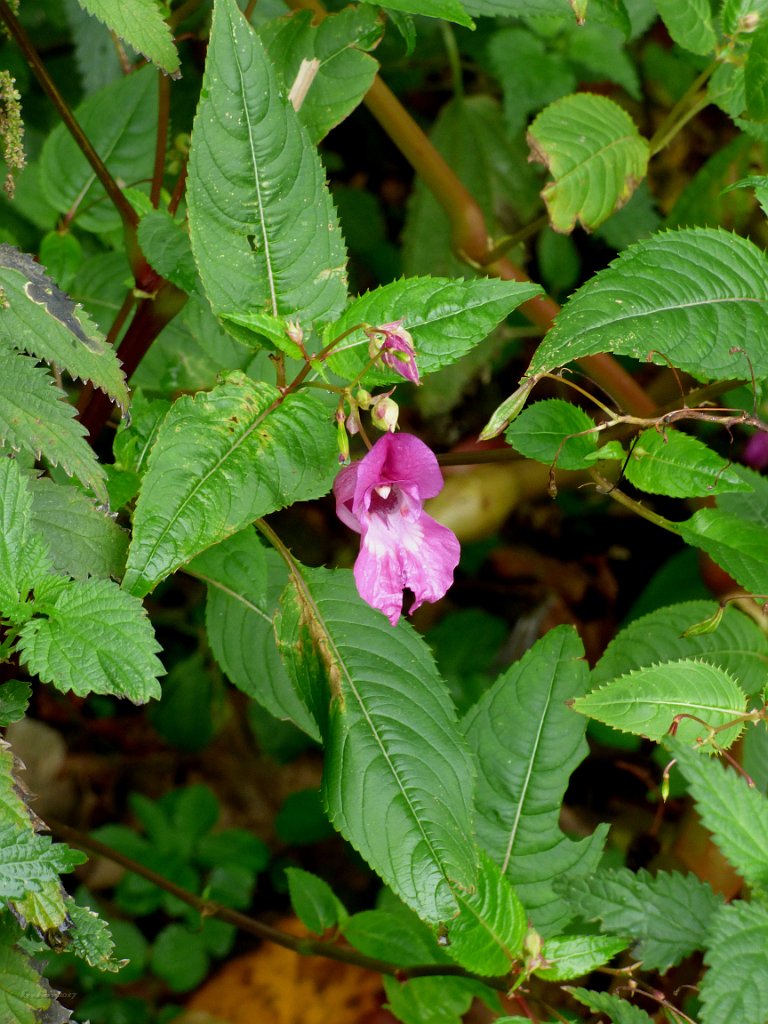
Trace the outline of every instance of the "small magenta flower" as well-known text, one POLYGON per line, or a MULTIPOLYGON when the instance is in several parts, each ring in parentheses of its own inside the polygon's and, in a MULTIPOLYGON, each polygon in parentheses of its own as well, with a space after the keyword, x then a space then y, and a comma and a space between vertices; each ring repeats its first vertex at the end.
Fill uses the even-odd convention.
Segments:
POLYGON ((403 319, 393 322, 366 328, 365 332, 369 339, 369 353, 372 359, 379 355, 382 363, 413 383, 419 384, 419 373, 415 358, 415 349, 413 339, 410 333, 402 327, 403 319))
POLYGON ((363 459, 341 470, 334 484, 337 514, 344 523, 361 535, 361 548, 353 571, 360 596, 372 606, 381 610, 395 626, 401 614, 404 588, 409 588, 416 596, 411 612, 425 601, 434 602, 442 597, 453 582, 453 572, 459 560, 461 546, 452 531, 438 523, 423 511, 423 502, 439 493, 443 486, 443 479, 435 456, 424 443, 412 435, 386 433, 363 459))

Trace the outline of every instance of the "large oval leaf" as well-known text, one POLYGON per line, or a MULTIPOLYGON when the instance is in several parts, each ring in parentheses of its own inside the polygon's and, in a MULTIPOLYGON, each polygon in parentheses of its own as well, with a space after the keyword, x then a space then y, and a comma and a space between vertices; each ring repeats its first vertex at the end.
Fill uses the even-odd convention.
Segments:
POLYGON ((275 72, 260 42, 232 0, 216 0, 202 93, 194 123, 189 164, 189 219, 193 252, 207 294, 215 313, 253 309, 276 315, 297 316, 305 323, 338 315, 346 300, 346 256, 340 229, 317 154, 309 142, 293 108, 280 90, 275 72))
POLYGON ((276 388, 234 373, 230 379, 210 392, 180 398, 170 410, 158 432, 141 487, 134 518, 134 532, 123 585, 135 594, 146 595, 160 580, 200 552, 241 529, 259 517, 298 500, 320 496, 327 491, 338 468, 335 431, 322 404, 311 394, 290 394, 284 399, 276 388))
POLYGON ((467 891, 475 884, 476 864, 471 825, 472 764, 447 692, 425 643, 405 621, 392 628, 384 617, 359 599, 350 571, 295 569, 275 625, 288 668, 321 722, 326 751, 323 794, 330 819, 395 892, 427 922, 449 922, 460 911, 454 887, 467 891))
POLYGON ((686 542, 703 550, 740 585, 764 602, 768 593, 768 528, 756 522, 727 513, 719 508, 704 508, 696 512, 690 519, 678 524, 678 530, 686 542))
POLYGON ((547 371, 584 356, 600 352, 610 352, 664 365, 673 364, 701 380, 760 377, 768 376, 768 261, 762 251, 749 241, 719 229, 698 228, 661 233, 632 246, 573 295, 532 360, 528 374, 547 371))
POLYGON ((729 463, 700 440, 677 430, 668 429, 662 432, 650 428, 639 435, 624 466, 624 474, 633 485, 646 492, 676 497, 704 497, 725 492, 751 491, 750 486, 729 463))

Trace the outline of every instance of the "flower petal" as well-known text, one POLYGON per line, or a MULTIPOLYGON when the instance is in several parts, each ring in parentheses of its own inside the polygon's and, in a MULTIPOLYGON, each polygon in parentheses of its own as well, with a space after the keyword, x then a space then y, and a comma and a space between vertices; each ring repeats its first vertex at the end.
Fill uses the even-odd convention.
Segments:
POLYGON ((421 502, 438 494, 443 486, 443 478, 436 459, 429 447, 411 434, 386 434, 378 440, 372 449, 358 464, 357 482, 352 510, 361 521, 370 507, 370 494, 372 489, 383 484, 396 484, 414 500, 421 502))
POLYGON ((360 462, 356 462, 340 471, 336 477, 333 487, 336 503, 336 512, 339 519, 356 532, 361 533, 360 522, 353 513, 352 509, 360 462))

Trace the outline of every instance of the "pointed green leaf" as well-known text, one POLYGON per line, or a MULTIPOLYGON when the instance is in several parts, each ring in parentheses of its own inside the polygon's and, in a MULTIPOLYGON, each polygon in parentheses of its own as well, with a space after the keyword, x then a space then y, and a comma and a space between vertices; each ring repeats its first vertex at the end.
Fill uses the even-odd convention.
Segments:
POLYGON ((25 681, 13 680, 8 680, 0 685, 0 728, 4 728, 24 717, 31 695, 31 684, 25 681))
POLYGON ((709 0, 655 0, 657 9, 673 41, 683 48, 700 55, 708 55, 714 50, 717 40, 712 21, 712 10, 709 0))
POLYGON ((216 0, 202 93, 193 128, 189 168, 189 219, 193 252, 213 312, 258 309, 277 315, 299 316, 304 324, 338 316, 346 300, 346 256, 338 223, 317 154, 309 144, 294 109, 280 91, 275 71, 262 45, 232 0, 216 0))
POLYGON ((547 399, 535 403, 523 411, 507 430, 505 436, 508 443, 523 455, 560 469, 578 469, 591 465, 588 456, 597 450, 597 437, 594 420, 578 407, 563 399, 547 399))
POLYGON ((5 294, 8 305, 0 310, 0 337, 13 347, 55 364, 74 378, 90 381, 107 394, 125 410, 128 405, 128 390, 119 362, 113 349, 105 343, 98 329, 85 312, 66 295, 31 257, 8 245, 0 245, 0 286, 5 294))
POLYGON ((92 488, 100 500, 106 501, 105 473, 85 439, 85 429, 75 418, 75 408, 66 401, 64 394, 55 384, 50 374, 31 357, 0 349, 0 438, 13 449, 30 452, 37 457, 44 456, 52 465, 60 465, 68 475, 77 477, 85 487, 92 488))
POLYGON ((612 1024, 653 1024, 652 1018, 642 1009, 631 1004, 618 996, 605 992, 596 992, 580 988, 566 988, 570 993, 580 1002, 596 1012, 603 1013, 607 1015, 612 1024))
POLYGON ((521 955, 527 927, 526 913, 512 886, 496 864, 482 852, 476 887, 471 893, 457 893, 460 909, 459 915, 448 926, 449 945, 445 947, 448 954, 465 968, 482 975, 490 976, 507 974, 521 955))
POLYGON ((690 519, 676 525, 681 536, 687 543, 703 550, 740 585, 753 594, 764 598, 768 591, 768 528, 751 521, 724 512, 717 508, 699 509, 690 519))
POLYGON ((650 428, 639 435, 624 468, 624 474, 633 485, 646 492, 674 497, 704 497, 728 491, 749 491, 750 487, 730 464, 700 440, 677 430, 667 429, 662 432, 650 428))
MULTIPOLYGON (((386 9, 393 9, 411 14, 441 19, 456 23, 474 29, 474 23, 459 0, 386 0, 386 3, 380 4, 386 9)), ((373 2, 373 0, 365 0, 365 2, 373 2)))
POLYGON ((756 694, 764 684, 768 660, 768 636, 746 615, 728 605, 716 630, 705 634, 682 636, 689 627, 710 617, 719 606, 711 601, 694 601, 661 608, 632 622, 615 636, 592 672, 592 683, 596 686, 631 671, 648 667, 660 662, 694 659, 716 665, 737 679, 741 687, 749 694, 756 694))
MULTIPOLYGON (((747 704, 746 695, 732 676, 717 666, 692 659, 657 664, 628 673, 572 701, 574 710, 621 731, 643 736, 659 742, 672 727, 678 716, 694 716, 680 718, 676 734, 686 743, 708 735, 707 725, 717 729, 744 715, 747 704)), ((726 749, 737 739, 745 726, 742 722, 717 733, 717 743, 726 749)))
POLYGON ((471 984, 467 979, 446 977, 430 978, 416 978, 402 983, 394 978, 384 976, 382 980, 387 998, 385 1006, 390 1008, 396 1019, 406 1024, 462 1024, 463 1019, 471 1004, 475 993, 471 984))
POLYGON ((705 974, 700 985, 701 1012, 700 1017, 702 1024, 732 1024, 737 1021, 747 1022, 768 1020, 768 986, 764 983, 768 973, 768 909, 762 903, 738 901, 729 906, 721 907, 712 922, 707 939, 707 948, 704 959, 709 969, 705 974))
MULTIPOLYGON (((156 72, 148 66, 119 79, 88 98, 74 113, 79 124, 115 179, 119 179, 131 186, 151 178, 154 158, 158 103, 156 72)), ((62 214, 76 207, 78 226, 88 231, 100 232, 112 230, 121 224, 120 216, 108 200, 89 163, 64 125, 60 123, 46 140, 41 157, 41 184, 47 200, 62 214)))
POLYGON ((768 888, 768 799, 732 769, 727 769, 715 759, 691 749, 679 741, 668 739, 664 743, 672 753, 688 783, 689 791, 696 802, 697 810, 705 827, 713 834, 714 841, 733 866, 749 885, 763 889, 768 888))
POLYGON ((338 925, 343 926, 348 916, 344 907, 327 882, 310 872, 294 867, 287 867, 286 873, 292 907, 299 918, 310 931, 317 935, 322 935, 325 931, 338 925))
POLYGON ((67 950, 91 966, 107 972, 117 972, 127 962, 113 959, 114 942, 111 935, 108 923, 87 907, 82 906, 68 897, 66 905, 72 924, 71 930, 67 934, 67 950))
POLYGON ((573 841, 559 829, 560 807, 570 774, 587 753, 583 725, 564 703, 587 689, 588 672, 579 638, 570 627, 556 627, 515 663, 473 707, 464 720, 466 736, 477 757, 476 831, 480 842, 512 882, 536 928, 547 936, 559 932, 574 916, 552 888, 554 878, 592 872, 601 856, 606 827, 599 827, 591 837, 573 841))
MULTIPOLYGON (((421 374, 427 374, 456 361, 486 337, 505 317, 522 303, 541 293, 540 285, 483 278, 467 281, 428 277, 402 279, 368 292, 351 302, 340 319, 324 330, 325 343, 360 324, 380 325, 400 320, 413 337, 417 364, 421 374)), ((348 379, 356 377, 370 362, 367 337, 360 328, 342 340, 329 357, 328 363, 334 372, 348 379)), ((363 382, 378 384, 402 381, 402 375, 384 365, 364 373, 363 382)))
POLYGON ((269 21, 260 30, 259 34, 270 58, 279 70, 286 91, 292 89, 303 61, 320 61, 298 114, 313 144, 318 142, 357 107, 372 83, 378 68, 378 62, 364 51, 373 48, 381 38, 384 26, 380 13, 372 6, 349 7, 314 24, 313 11, 296 9, 289 17, 269 21))
POLYGON ((572 296, 533 358, 528 373, 547 371, 589 354, 610 352, 664 365, 672 364, 699 379, 760 378, 768 375, 768 262, 762 250, 749 241, 719 229, 695 228, 660 233, 629 247, 607 268, 596 275, 572 296))
POLYGON ((71 581, 49 600, 41 600, 35 606, 39 616, 27 621, 20 631, 19 648, 22 663, 45 682, 52 682, 58 689, 82 696, 92 692, 126 697, 137 704, 161 695, 157 677, 165 672, 156 656, 159 646, 140 600, 122 590, 110 580, 71 581))
POLYGON ((580 977, 603 965, 627 947, 628 941, 622 937, 618 939, 599 935, 571 935, 550 937, 543 945, 542 956, 550 962, 550 966, 536 969, 533 974, 548 981, 563 981, 580 977))
POLYGON ((660 872, 653 878, 645 869, 635 873, 626 868, 599 871, 593 876, 573 879, 557 887, 578 915, 588 921, 600 921, 603 930, 616 935, 631 936, 638 941, 632 955, 643 962, 644 968, 664 972, 703 946, 713 916, 722 903, 722 897, 693 874, 683 875, 676 872, 660 872))
POLYGON ((453 707, 425 642, 403 621, 393 629, 382 614, 364 604, 357 595, 351 572, 302 569, 293 573, 276 627, 288 666, 298 685, 312 693, 324 736, 326 755, 322 792, 330 819, 392 889, 425 920, 434 923, 451 921, 459 909, 455 887, 466 892, 475 884, 476 864, 470 820, 472 771, 469 755, 458 728, 453 707))
POLYGON ((733 466, 735 472, 749 485, 752 490, 738 495, 725 494, 718 497, 717 506, 722 512, 768 527, 768 477, 745 466, 733 466))
POLYGON ((554 179, 542 191, 553 229, 565 233, 571 232, 579 221, 587 231, 596 228, 628 200, 646 173, 649 156, 649 142, 641 137, 633 120, 622 107, 606 97, 583 93, 563 97, 548 106, 536 117, 529 130, 528 139, 533 158, 547 166, 554 179))
POLYGON ((273 622, 287 578, 287 570, 277 552, 266 550, 258 540, 254 529, 250 527, 204 552, 186 566, 184 570, 207 584, 206 623, 208 639, 214 656, 230 681, 263 706, 275 717, 291 721, 314 739, 320 740, 318 728, 307 708, 298 695, 282 663, 276 647, 273 622))
POLYGON ((198 280, 192 257, 189 235, 183 223, 174 219, 166 210, 154 209, 142 216, 138 228, 138 240, 144 255, 155 270, 185 292, 191 292, 195 290, 198 280))
POLYGON ((326 408, 312 394, 294 393, 283 397, 278 389, 234 373, 227 381, 207 393, 181 397, 166 415, 150 454, 134 517, 134 530, 124 582, 125 588, 141 596, 153 589, 159 581, 206 548, 239 531, 254 520, 296 500, 318 497, 327 491, 338 468, 335 432, 326 408))
POLYGON ((32 498, 27 478, 23 476, 16 461, 7 457, 0 457, 0 614, 13 620, 14 608, 27 600, 29 593, 40 579, 50 570, 51 561, 45 543, 35 533, 32 523, 32 498))
POLYGON ((29 956, 16 944, 21 935, 21 931, 14 921, 0 919, 0 1019, 6 1024, 39 1024, 42 1015, 51 1005, 53 997, 50 988, 34 966, 29 956))
POLYGON ((90 576, 119 578, 123 573, 129 537, 108 513, 102 510, 77 487, 58 484, 47 478, 29 480, 32 497, 31 525, 47 544, 53 565, 59 571, 79 579, 90 576))
POLYGON ((174 44, 171 30, 164 20, 160 9, 155 0, 78 0, 81 7, 104 23, 109 29, 135 49, 173 77, 179 77, 179 57, 174 44))
POLYGON ((49 936, 53 939, 66 932, 70 924, 65 903, 65 894, 58 873, 54 875, 33 891, 28 891, 20 898, 13 901, 14 911, 18 918, 33 926, 41 933, 49 936))

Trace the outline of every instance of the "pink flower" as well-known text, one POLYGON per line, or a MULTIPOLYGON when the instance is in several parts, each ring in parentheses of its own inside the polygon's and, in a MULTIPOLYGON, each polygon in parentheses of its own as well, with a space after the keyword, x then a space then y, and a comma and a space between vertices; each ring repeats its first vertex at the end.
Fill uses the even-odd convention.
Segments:
POLYGON ((452 531, 438 523, 423 511, 423 501, 439 493, 443 486, 443 478, 434 455, 424 443, 412 435, 386 433, 364 458, 341 471, 334 484, 337 514, 344 523, 361 535, 361 548, 353 570, 358 590, 365 601, 385 614, 395 626, 402 612, 403 590, 408 587, 416 596, 411 612, 425 602, 441 599, 453 582, 453 573, 460 556, 459 542, 452 531))
POLYGON ((366 329, 365 332, 369 339, 369 352, 372 358, 380 354, 381 362, 411 382, 419 384, 419 372, 416 364, 414 343, 411 334, 402 327, 403 320, 399 320, 366 329))

